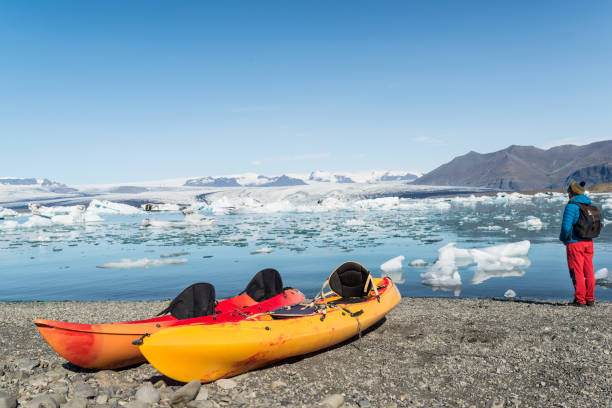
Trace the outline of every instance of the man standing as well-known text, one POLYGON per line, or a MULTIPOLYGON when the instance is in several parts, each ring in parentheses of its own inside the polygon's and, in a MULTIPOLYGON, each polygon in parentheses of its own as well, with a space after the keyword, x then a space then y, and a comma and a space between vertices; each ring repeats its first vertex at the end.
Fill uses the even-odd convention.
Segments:
POLYGON ((595 280, 592 261, 594 252, 592 239, 579 236, 575 231, 575 226, 579 219, 581 205, 591 205, 591 201, 585 194, 585 181, 578 183, 572 182, 568 188, 569 201, 565 208, 562 222, 560 235, 559 239, 566 245, 566 252, 569 271, 575 290, 574 299, 570 304, 576 306, 595 306, 594 290, 595 286, 595 280))

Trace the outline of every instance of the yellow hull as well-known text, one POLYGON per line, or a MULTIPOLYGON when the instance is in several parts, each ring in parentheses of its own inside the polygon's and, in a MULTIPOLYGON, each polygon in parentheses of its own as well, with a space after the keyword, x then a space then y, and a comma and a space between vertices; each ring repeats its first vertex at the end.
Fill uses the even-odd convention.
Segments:
MULTIPOLYGON (((273 319, 268 315, 244 321, 211 325, 194 325, 164 329, 143 340, 140 350, 147 360, 161 373, 175 380, 186 382, 197 379, 203 382, 210 382, 220 378, 229 377, 290 357, 309 353, 329 347, 357 335, 360 329, 364 330, 373 325, 381 319, 400 302, 401 297, 396 287, 389 278, 375 279, 376 286, 383 286, 379 291, 380 301, 373 297, 361 303, 339 303, 338 305, 357 315, 353 317, 340 308, 328 307, 324 319, 322 314, 280 319, 273 319)), ((339 298, 331 297, 328 302, 339 298)))

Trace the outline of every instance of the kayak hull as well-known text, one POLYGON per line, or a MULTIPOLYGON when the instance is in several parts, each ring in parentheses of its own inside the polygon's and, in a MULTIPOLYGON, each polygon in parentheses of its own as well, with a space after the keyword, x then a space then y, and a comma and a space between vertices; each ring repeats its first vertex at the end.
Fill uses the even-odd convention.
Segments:
POLYGON ((328 307, 326 312, 307 316, 278 319, 273 319, 270 315, 261 316, 237 322, 231 322, 208 326, 196 325, 168 328, 144 339, 140 349, 145 358, 161 373, 175 380, 186 382, 196 379, 202 382, 209 382, 221 378, 229 377, 267 365, 276 361, 321 350, 351 338, 380 320, 400 302, 401 296, 393 282, 389 278, 375 279, 376 284, 381 286, 379 299, 372 297, 365 301, 357 303, 338 303, 345 309, 328 307))
POLYGON ((47 343, 61 356, 75 365, 90 369, 115 369, 141 363, 145 361, 138 347, 131 343, 136 340, 165 328, 182 326, 194 324, 205 325, 212 325, 224 322, 234 322, 242 320, 247 316, 264 312, 304 301, 304 294, 294 289, 287 289, 284 293, 258 303, 245 294, 219 302, 216 309, 216 316, 206 316, 190 319, 179 320, 171 316, 164 316, 146 320, 116 323, 100 324, 84 324, 38 319, 34 322, 38 330, 47 343))

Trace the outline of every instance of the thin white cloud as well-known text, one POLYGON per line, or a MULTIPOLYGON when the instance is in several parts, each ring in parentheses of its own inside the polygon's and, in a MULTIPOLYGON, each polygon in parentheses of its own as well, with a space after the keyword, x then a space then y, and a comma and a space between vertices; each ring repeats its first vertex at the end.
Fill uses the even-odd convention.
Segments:
POLYGON ((331 157, 331 153, 327 152, 320 152, 322 153, 302 154, 301 155, 285 156, 281 157, 281 160, 288 161, 308 160, 319 159, 323 159, 331 157))
POLYGON ((259 166, 263 163, 261 161, 255 160, 253 161, 251 161, 251 165, 255 166, 259 166))

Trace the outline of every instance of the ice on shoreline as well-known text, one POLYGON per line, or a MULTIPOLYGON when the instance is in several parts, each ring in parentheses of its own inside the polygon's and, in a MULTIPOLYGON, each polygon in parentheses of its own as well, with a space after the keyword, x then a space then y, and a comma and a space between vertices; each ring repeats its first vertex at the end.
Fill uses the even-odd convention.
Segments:
POLYGON ((146 258, 142 258, 137 260, 123 259, 118 262, 113 262, 107 263, 97 266, 97 268, 108 269, 122 269, 145 268, 157 267, 166 266, 183 265, 187 263, 187 259, 183 258, 150 259, 146 258))

